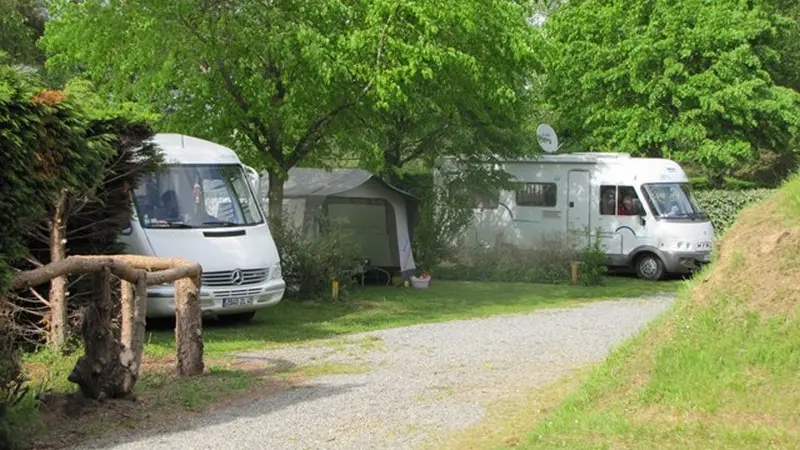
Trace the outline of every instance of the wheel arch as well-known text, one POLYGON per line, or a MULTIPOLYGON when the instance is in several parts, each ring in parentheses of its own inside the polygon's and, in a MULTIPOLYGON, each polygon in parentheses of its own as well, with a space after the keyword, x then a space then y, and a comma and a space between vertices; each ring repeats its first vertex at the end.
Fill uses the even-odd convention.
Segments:
POLYGON ((657 256, 662 262, 662 263, 666 264, 668 260, 665 256, 664 252, 655 247, 646 245, 635 248, 633 251, 631 251, 627 259, 627 264, 633 267, 640 256, 646 253, 651 253, 657 256))

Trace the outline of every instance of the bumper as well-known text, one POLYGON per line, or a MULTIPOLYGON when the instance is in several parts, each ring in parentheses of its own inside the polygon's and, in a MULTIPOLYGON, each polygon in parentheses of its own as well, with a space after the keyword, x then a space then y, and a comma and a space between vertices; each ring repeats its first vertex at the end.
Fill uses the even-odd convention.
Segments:
POLYGON ((702 266, 711 262, 711 250, 707 251, 683 252, 663 252, 665 268, 668 273, 689 273, 702 267, 702 266))
MULTIPOLYGON (((231 288, 232 287, 209 288, 201 287, 200 299, 203 315, 223 315, 250 312, 276 305, 282 300, 286 287, 284 280, 274 280, 261 285, 231 288)), ((174 304, 174 286, 155 286, 148 289, 147 308, 147 317, 154 318, 173 317, 175 313, 174 304)))

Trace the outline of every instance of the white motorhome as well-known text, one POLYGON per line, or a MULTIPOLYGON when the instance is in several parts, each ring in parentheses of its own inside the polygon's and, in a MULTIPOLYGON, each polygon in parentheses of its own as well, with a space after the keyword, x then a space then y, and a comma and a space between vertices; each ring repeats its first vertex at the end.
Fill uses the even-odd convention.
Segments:
MULTIPOLYGON (((124 230, 122 239, 131 253, 159 257, 179 257, 200 263, 203 269, 200 298, 203 314, 235 319, 248 320, 260 309, 280 303, 285 289, 278 252, 258 201, 258 174, 242 164, 232 149, 201 139, 177 134, 157 134, 152 140, 163 152, 165 167, 143 181, 133 194, 134 214, 130 227, 124 230)), ((148 291, 147 317, 174 317, 174 285, 152 286, 148 291)))
MULTIPOLYGON (((668 159, 636 158, 624 153, 573 153, 555 155, 549 154, 526 160, 500 160, 495 167, 508 173, 517 185, 513 191, 496 191, 490 196, 482 196, 475 206, 475 220, 464 237, 474 245, 493 245, 498 239, 521 248, 533 248, 550 234, 563 233, 584 246, 589 232, 599 231, 601 243, 608 257, 608 266, 635 269, 640 278, 658 280, 668 273, 688 273, 710 261, 715 242, 713 226, 697 204, 685 173, 677 163, 668 159)), ((454 160, 445 161, 444 170, 458 170, 454 160)))

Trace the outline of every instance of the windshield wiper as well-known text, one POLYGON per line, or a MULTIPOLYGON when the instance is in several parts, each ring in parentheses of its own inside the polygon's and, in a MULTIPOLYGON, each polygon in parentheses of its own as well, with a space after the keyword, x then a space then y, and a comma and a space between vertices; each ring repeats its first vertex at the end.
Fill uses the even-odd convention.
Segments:
POLYGON ((170 228, 189 229, 194 227, 181 221, 169 221, 168 224, 170 228))
POLYGON ((181 221, 155 220, 149 223, 146 227, 151 228, 168 228, 187 229, 194 228, 194 227, 185 223, 181 221))
POLYGON ((229 221, 210 221, 208 222, 203 222, 203 225, 210 225, 228 227, 237 226, 241 226, 241 224, 229 221))

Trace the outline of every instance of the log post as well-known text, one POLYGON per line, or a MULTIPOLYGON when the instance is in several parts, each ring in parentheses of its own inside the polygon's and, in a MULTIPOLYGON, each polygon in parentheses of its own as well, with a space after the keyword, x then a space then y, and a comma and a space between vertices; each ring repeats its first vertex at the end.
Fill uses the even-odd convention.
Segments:
POLYGON ((176 323, 175 330, 177 365, 177 374, 182 377, 193 376, 202 374, 204 368, 203 357, 202 316, 199 298, 200 279, 199 275, 182 278, 175 282, 175 317, 176 323))
POLYGON ((147 280, 145 271, 140 270, 135 289, 130 284, 132 293, 131 304, 131 314, 129 328, 129 339, 126 343, 123 339, 123 363, 128 369, 128 373, 123 384, 123 389, 126 394, 131 394, 140 374, 143 352, 146 321, 147 280))
POLYGON ((578 261, 574 261, 570 263, 571 269, 571 283, 576 286, 579 282, 580 278, 579 279, 580 273, 580 267, 582 263, 578 261))

